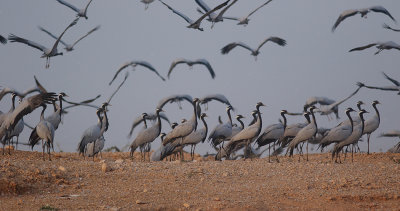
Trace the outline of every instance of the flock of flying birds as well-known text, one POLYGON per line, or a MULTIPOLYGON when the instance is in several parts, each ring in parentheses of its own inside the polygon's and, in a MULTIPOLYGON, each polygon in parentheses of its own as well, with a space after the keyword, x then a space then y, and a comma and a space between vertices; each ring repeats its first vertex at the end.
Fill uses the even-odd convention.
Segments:
MULTIPOLYGON (((208 140, 216 152, 215 156, 216 160, 227 159, 235 159, 241 156, 245 158, 259 157, 266 150, 271 150, 271 143, 274 150, 273 155, 281 154, 286 148, 286 154, 293 156, 295 148, 302 156, 304 142, 308 153, 308 143, 317 144, 322 150, 331 144, 335 144, 332 150, 332 157, 341 162, 339 154, 350 147, 352 152, 359 150, 357 143, 363 135, 367 133, 368 145, 368 154, 370 136, 380 125, 380 114, 377 106, 381 103, 373 100, 372 105, 375 115, 365 120, 363 115, 369 112, 360 107, 364 104, 361 100, 357 104, 357 115, 351 115, 355 110, 349 107, 345 111, 347 119, 331 129, 318 127, 315 113, 329 116, 333 113, 339 118, 339 105, 355 95, 362 88, 396 91, 400 96, 400 83, 383 72, 385 78, 392 82, 394 86, 381 87, 371 86, 358 82, 358 88, 352 93, 341 100, 337 101, 324 97, 310 97, 304 106, 303 112, 293 113, 282 109, 281 114, 283 121, 268 126, 263 130, 261 107, 265 105, 261 102, 256 103, 253 113, 253 121, 246 127, 241 120, 244 116, 238 114, 235 118, 238 123, 234 123, 231 113, 234 108, 226 97, 221 94, 208 95, 201 98, 194 98, 189 95, 172 95, 161 100, 153 113, 144 113, 134 121, 130 133, 132 135, 134 128, 143 123, 144 127, 133 140, 129 147, 131 154, 139 147, 144 161, 150 150, 150 144, 160 137, 162 145, 148 157, 153 161, 158 161, 172 155, 182 154, 183 147, 190 145, 192 160, 194 155, 195 147, 198 143, 208 140), (211 101, 217 101, 227 105, 227 122, 221 122, 214 128, 209 131, 206 120, 207 115, 202 112, 202 105, 207 111, 207 104, 211 101), (181 101, 188 101, 193 108, 193 113, 190 119, 183 119, 181 123, 170 123, 168 117, 164 114, 163 107, 169 103, 177 102, 181 106, 181 101), (303 115, 307 121, 299 123, 288 124, 287 115, 303 115), (170 133, 162 133, 162 120, 166 121, 171 127, 170 133), (269 146, 260 153, 257 149, 267 145, 269 146), (254 149, 252 143, 258 144, 258 148, 254 149), (243 148, 243 155, 236 155, 243 148), (149 121, 156 122, 148 126, 149 121), (200 120, 203 125, 200 129, 200 120)), ((88 106, 96 108, 98 123, 85 130, 78 145, 78 152, 84 156, 93 157, 103 149, 105 141, 103 134, 108 130, 109 124, 107 114, 112 98, 125 82, 128 76, 128 71, 124 80, 106 102, 99 106, 92 104, 98 97, 80 102, 73 102, 63 99, 69 96, 62 92, 57 94, 47 91, 35 76, 36 85, 32 88, 23 92, 6 87, 2 88, 0 95, 0 101, 6 95, 10 93, 12 98, 12 106, 8 112, 0 112, 0 139, 3 144, 3 155, 5 151, 4 146, 13 144, 14 137, 18 138, 25 125, 23 117, 38 108, 42 107, 39 123, 32 130, 29 140, 29 145, 33 148, 42 140, 43 160, 46 149, 50 159, 50 155, 54 140, 54 135, 60 124, 62 115, 66 114, 68 109, 77 106, 88 106), (53 112, 48 117, 43 116, 48 104, 53 104, 53 112), (17 95, 20 99, 20 103, 16 106, 15 102, 17 95), (63 108, 63 102, 70 105, 63 108), (29 97, 34 92, 40 93, 29 97)), ((186 16, 163 1, 157 0, 163 5, 188 23, 187 27, 201 31, 205 30, 200 27, 203 20, 211 21, 212 27, 225 19, 237 21, 238 25, 248 25, 250 16, 261 9, 273 0, 267 1, 243 17, 229 17, 224 14, 239 0, 228 0, 212 9, 202 0, 194 0, 200 8, 196 10, 202 15, 195 21, 186 16)), ((56 0, 61 4, 68 7, 76 12, 76 17, 59 36, 55 35, 42 27, 38 28, 56 40, 53 46, 49 48, 13 34, 8 35, 8 41, 22 43, 42 51, 42 58, 46 58, 46 69, 50 64, 50 58, 64 53, 58 51, 58 43, 64 45, 66 51, 72 51, 77 43, 100 28, 98 25, 72 44, 68 44, 62 40, 63 35, 82 18, 88 19, 87 10, 92 1, 88 2, 85 8, 80 9, 63 0, 56 0)), ((370 12, 383 13, 396 23, 396 19, 383 6, 374 6, 368 8, 347 10, 341 13, 332 28, 332 32, 347 18, 360 14, 363 18, 370 12)), ((279 37, 273 36, 263 40, 257 48, 253 48, 242 42, 233 42, 222 47, 221 54, 227 54, 238 46, 248 50, 256 59, 262 47, 269 41, 281 46, 285 46, 287 41, 279 37)), ((197 64, 204 65, 213 79, 216 74, 209 62, 204 59, 190 60, 179 58, 172 62, 167 75, 168 79, 176 65, 185 63, 191 67, 197 64)), ((142 66, 155 73, 161 80, 165 81, 164 77, 149 63, 145 61, 131 61, 122 65, 109 83, 110 86, 122 70, 129 67, 142 66)), ((375 46, 378 50, 375 55, 384 50, 396 49, 400 51, 400 46, 392 41, 379 43, 373 43, 349 50, 350 52, 362 50, 375 46)), ((400 137, 400 131, 392 131, 381 135, 391 137, 395 136, 400 137)), ((145 9, 155 0, 141 0, 146 5, 145 9)), ((400 143, 390 151, 400 153, 400 143)), ((400 32, 384 23, 384 29, 400 32)), ((0 42, 6 45, 7 39, 0 35, 0 42)))

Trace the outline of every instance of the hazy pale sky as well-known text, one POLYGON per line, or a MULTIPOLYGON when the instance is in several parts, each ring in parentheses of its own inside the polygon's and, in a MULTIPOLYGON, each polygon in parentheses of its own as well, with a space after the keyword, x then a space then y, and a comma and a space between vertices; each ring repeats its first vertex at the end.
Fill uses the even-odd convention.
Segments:
MULTIPOLYGON (((347 0, 326 1, 306 0, 299 1, 285 0, 274 0, 251 16, 249 26, 237 26, 235 21, 226 20, 215 25, 212 30, 208 21, 202 21, 203 32, 186 28, 188 24, 181 18, 174 14, 158 1, 154 1, 146 11, 139 0, 120 0, 116 1, 94 0, 88 10, 88 20, 82 19, 64 35, 63 40, 68 43, 72 43, 95 26, 101 25, 100 29, 77 44, 74 51, 65 53, 61 56, 51 58, 50 68, 45 70, 45 59, 40 58, 42 52, 21 43, 10 43, 0 46, 1 86, 8 86, 22 91, 34 85, 34 74, 49 91, 68 93, 70 101, 79 101, 101 94, 102 98, 95 102, 99 105, 107 99, 123 79, 123 72, 111 86, 107 86, 115 72, 123 63, 133 60, 145 60, 152 64, 162 75, 166 77, 171 61, 180 57, 191 59, 205 58, 210 62, 217 76, 213 81, 204 66, 195 66, 191 69, 184 65, 177 66, 167 81, 163 82, 154 74, 139 66, 131 73, 126 83, 112 101, 109 114, 110 128, 105 134, 106 148, 114 145, 120 148, 134 140, 126 138, 133 120, 143 112, 153 112, 159 100, 173 94, 189 94, 194 97, 217 93, 224 94, 236 109, 235 114, 244 114, 246 124, 251 120, 250 113, 259 100, 268 106, 262 108, 263 126, 276 123, 281 109, 296 112, 301 111, 307 98, 313 96, 325 96, 339 101, 355 90, 357 80, 369 85, 384 86, 393 85, 382 76, 383 71, 399 81, 400 52, 396 50, 386 51, 374 56, 375 48, 349 54, 348 49, 379 41, 392 41, 400 43, 400 34, 382 28, 383 22, 400 29, 387 15, 372 12, 364 19, 357 15, 342 22, 333 34, 331 28, 341 12, 347 9, 368 7, 376 5, 384 6, 396 19, 400 20, 400 0, 379 1, 347 0), (230 42, 241 41, 255 48, 261 41, 270 36, 277 36, 287 40, 287 46, 282 47, 269 42, 261 49, 256 62, 249 51, 239 48, 233 50, 227 55, 222 55, 219 50, 230 42)), ((0 34, 6 36, 11 33, 50 47, 55 41, 36 27, 41 26, 55 34, 60 34, 75 17, 75 12, 53 0, 3 0, 0 9, 0 34)), ((375 114, 371 106, 372 100, 378 100, 383 104, 378 107, 381 113, 381 127, 371 135, 371 151, 385 151, 399 141, 392 138, 375 138, 382 132, 400 128, 398 110, 400 99, 396 92, 387 92, 362 88, 358 94, 339 106, 341 119, 328 121, 326 116, 317 115, 318 126, 333 127, 345 119, 344 108, 354 106, 359 99, 365 102, 364 108, 371 112, 366 119, 375 114)), ((80 107, 71 110, 63 119, 63 123, 56 132, 55 139, 63 151, 75 151, 84 130, 98 121, 93 108, 80 107)), ((239 1, 226 12, 227 16, 243 17, 266 0, 239 1)), ((182 0, 165 0, 166 3, 193 19, 199 18, 195 1, 182 0)), ((182 103, 183 111, 174 103, 164 107, 165 112, 172 122, 191 117, 192 107, 187 103, 182 103)), ((218 114, 226 121, 225 105, 212 101, 207 112, 210 131, 217 123, 218 114)), ((40 108, 24 119, 32 126, 39 122, 40 108)), ((7 96, 0 103, 0 111, 9 111, 11 97, 7 96)), ((197 153, 214 152, 207 142, 196 147, 197 153)), ((27 142, 31 131, 26 127, 20 137, 20 142, 27 142)), ((68 0, 72 4, 82 9, 88 1, 68 0)), ((288 117, 288 124, 304 121, 303 117, 288 117)), ((205 0, 212 8, 224 1, 205 0)), ((163 123, 163 132, 170 132, 170 127, 163 123)), ((151 147, 156 150, 160 142, 158 138, 151 147)), ((361 150, 366 151, 366 142, 360 144, 361 150)), ((139 126, 135 131, 133 137, 141 130, 139 126)), ((58 50, 64 50, 60 43, 58 50)))

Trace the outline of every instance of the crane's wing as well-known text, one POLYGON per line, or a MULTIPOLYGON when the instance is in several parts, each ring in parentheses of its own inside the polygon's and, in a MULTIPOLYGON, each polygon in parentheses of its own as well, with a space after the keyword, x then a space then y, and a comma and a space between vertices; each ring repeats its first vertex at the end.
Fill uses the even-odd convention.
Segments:
POLYGON ((199 59, 195 61, 192 63, 197 64, 201 64, 206 66, 210 73, 212 78, 214 79, 215 77, 215 73, 209 62, 205 59, 199 59))
POLYGON ((394 22, 398 22, 395 19, 384 7, 380 6, 372 6, 374 7, 370 7, 369 10, 376 12, 385 14, 391 18, 394 22))
POLYGON ((81 40, 83 39, 92 33, 100 28, 100 25, 97 26, 91 30, 86 34, 73 43, 72 46, 73 47, 81 40))
POLYGON ((136 61, 135 63, 136 65, 140 65, 147 68, 155 73, 164 81, 165 81, 165 78, 161 76, 155 68, 149 63, 145 61, 136 61))
POLYGON ((129 66, 135 64, 132 62, 127 62, 125 63, 118 69, 113 78, 109 83, 110 86, 112 83, 116 78, 119 73, 125 68, 129 66))
POLYGON ((47 93, 47 91, 41 84, 36 77, 35 75, 34 78, 34 79, 37 87, 35 91, 34 89, 35 92, 37 89, 40 90, 40 92, 45 93, 47 93))
POLYGON ((209 6, 208 8, 208 6, 204 1, 200 0, 195 0, 195 1, 205 12, 209 12, 211 10, 209 6))
POLYGON ((46 47, 44 47, 44 46, 34 42, 17 36, 13 34, 10 34, 8 38, 9 41, 12 42, 18 42, 23 43, 30 46, 35 48, 41 51, 45 51, 46 47))
POLYGON ((178 15, 182 18, 188 23, 190 24, 193 23, 193 20, 188 17, 182 13, 174 9, 165 3, 161 0, 158 0, 174 13, 178 15))
POLYGON ((342 21, 349 17, 356 15, 356 14, 360 12, 359 11, 355 9, 350 9, 352 10, 347 10, 341 13, 340 15, 333 26, 331 30, 333 33, 335 30, 342 21))
POLYGON ((396 32, 400 32, 400 29, 395 29, 391 27, 385 23, 383 24, 383 28, 385 28, 396 32))
POLYGON ((123 81, 121 83, 109 98, 107 101, 107 103, 110 103, 115 94, 116 94, 125 82, 129 75, 129 72, 126 72, 125 77, 123 81))
POLYGON ((166 97, 160 100, 157 106, 158 109, 162 109, 165 105, 165 104, 170 103, 177 102, 179 103, 184 100, 189 101, 191 105, 193 101, 193 98, 189 95, 172 95, 168 97, 166 97))
POLYGON ((183 63, 189 63, 189 61, 183 58, 179 58, 177 59, 176 59, 172 62, 168 72, 167 77, 169 78, 172 71, 175 67, 177 65, 183 63))
POLYGON ((232 106, 228 99, 223 95, 221 94, 212 94, 208 95, 200 99, 200 104, 205 104, 213 100, 215 100, 230 106, 232 106))
POLYGON ((79 19, 80 18, 77 18, 73 20, 72 23, 70 23, 64 31, 63 31, 54 44, 52 50, 58 49, 57 48, 58 44, 60 41, 65 32, 71 27, 75 25, 79 19))
POLYGON ((371 89, 376 89, 388 91, 399 91, 399 88, 397 87, 380 87, 368 86, 363 83, 359 82, 357 82, 357 87, 358 85, 361 89, 361 87, 365 87, 371 89))
POLYGON ((259 50, 266 42, 270 41, 275 43, 281 46, 285 46, 286 44, 286 40, 283 39, 278 37, 271 37, 267 38, 260 44, 256 50, 256 51, 260 51, 259 50))
POLYGON ((252 52, 252 53, 255 52, 252 48, 245 44, 241 42, 232 42, 234 43, 230 43, 225 46, 221 49, 221 53, 224 54, 228 54, 231 50, 237 46, 243 47, 244 48, 252 52))
POLYGON ((366 49, 374 46, 378 44, 376 43, 373 43, 363 46, 351 49, 350 51, 349 49, 349 52, 356 51, 358 51, 366 49))
POLYGON ((247 18, 253 14, 258 10, 266 5, 272 1, 273 0, 268 0, 268 1, 264 3, 258 7, 250 13, 247 15, 247 18))
POLYGON ((204 14, 193 23, 191 23, 191 25, 195 25, 200 24, 203 19, 208 16, 212 13, 218 10, 227 5, 230 0, 228 0, 223 3, 217 6, 213 9, 209 11, 204 14))
POLYGON ((333 108, 339 105, 353 96, 359 91, 361 87, 358 87, 356 90, 347 97, 343 99, 342 100, 330 105, 331 108, 333 108))
POLYGON ((400 86, 400 83, 396 80, 390 77, 386 74, 383 72, 382 72, 385 78, 390 81, 397 86, 400 86))
POLYGON ((223 17, 224 13, 234 4, 239 0, 233 0, 233 2, 221 10, 221 11, 218 15, 217 17, 224 18, 226 17, 223 17))
POLYGON ((2 44, 6 44, 7 43, 7 39, 0 35, 0 41, 2 44))
MULTIPOLYGON (((39 30, 40 30, 44 32, 56 40, 58 39, 58 37, 54 35, 47 30, 40 26, 38 26, 39 30)), ((61 40, 59 41, 65 46, 67 46, 67 44, 61 40)))
POLYGON ((400 131, 398 130, 393 130, 385 133, 381 133, 378 137, 400 137, 400 131))
POLYGON ((70 8, 76 12, 79 13, 80 11, 80 9, 79 9, 73 5, 63 0, 57 0, 58 2, 70 8))
POLYGON ((85 9, 85 14, 87 10, 92 1, 93 0, 90 0, 86 6, 85 9))
POLYGON ((51 101, 57 100, 57 96, 55 93, 51 92, 49 93, 43 93, 32 96, 21 102, 15 109, 12 114, 12 116, 10 124, 10 128, 14 128, 15 126, 22 117, 30 113, 43 104, 43 103, 50 104, 53 102, 51 101))

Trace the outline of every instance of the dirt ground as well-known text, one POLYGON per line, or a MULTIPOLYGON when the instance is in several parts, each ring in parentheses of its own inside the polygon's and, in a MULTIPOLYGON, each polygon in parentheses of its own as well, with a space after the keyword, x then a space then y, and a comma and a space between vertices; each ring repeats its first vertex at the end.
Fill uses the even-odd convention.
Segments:
POLYGON ((195 161, 149 162, 141 162, 137 153, 136 160, 131 160, 128 153, 104 153, 102 158, 91 159, 79 157, 76 153, 53 153, 52 161, 43 161, 40 152, 12 151, 11 155, 0 155, 0 210, 151 210, 318 210, 400 210, 400 154, 376 153, 370 155, 362 154, 355 155, 353 163, 348 157, 342 164, 331 163, 330 154, 311 154, 307 163, 304 159, 299 162, 296 154, 294 158, 280 157, 280 162, 268 162, 268 158, 230 161, 213 161, 211 157, 203 158, 197 155, 195 161))

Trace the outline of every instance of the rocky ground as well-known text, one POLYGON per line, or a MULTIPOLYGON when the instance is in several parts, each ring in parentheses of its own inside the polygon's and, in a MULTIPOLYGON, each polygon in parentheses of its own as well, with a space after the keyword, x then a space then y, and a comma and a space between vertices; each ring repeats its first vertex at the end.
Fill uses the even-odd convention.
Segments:
POLYGON ((141 162, 137 153, 135 160, 131 160, 128 153, 103 153, 103 157, 94 160, 80 157, 75 153, 53 153, 52 161, 43 160, 40 152, 12 151, 11 155, 0 155, 0 210, 7 210, 128 210, 249 210, 288 210, 293 209, 310 210, 354 210, 358 209, 400 210, 400 154, 376 153, 370 155, 362 154, 355 155, 353 163, 348 157, 342 164, 331 163, 330 154, 311 154, 307 163, 304 159, 298 162, 297 154, 294 158, 280 157, 280 162, 268 162, 268 158, 230 161, 212 161, 212 158, 203 158, 197 155, 195 161, 149 162, 141 162))

